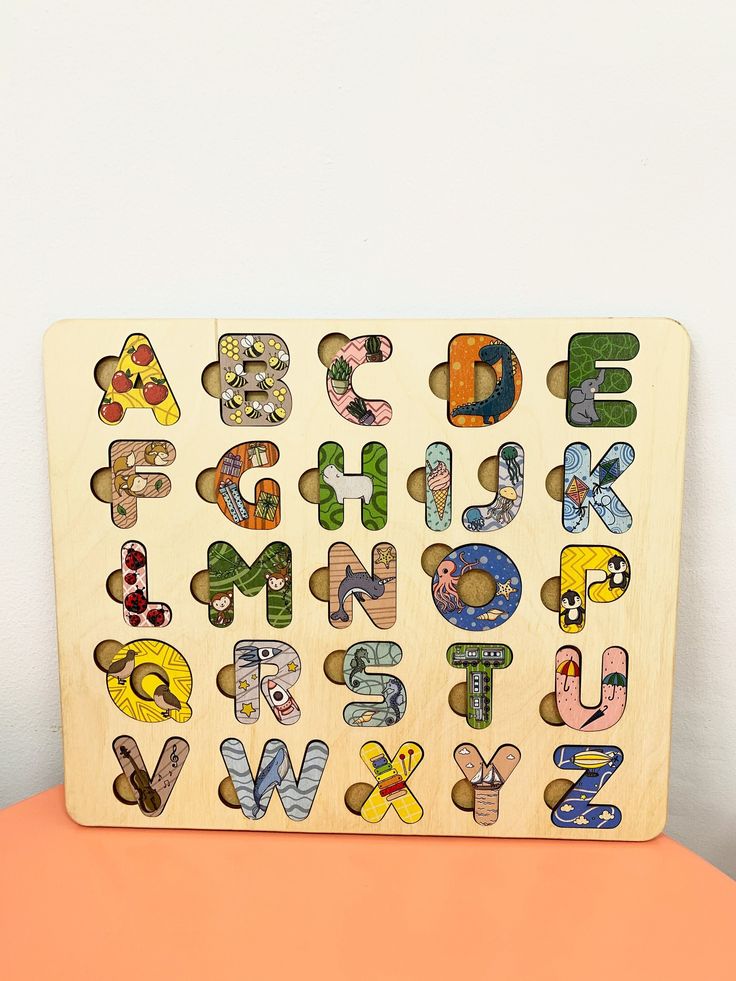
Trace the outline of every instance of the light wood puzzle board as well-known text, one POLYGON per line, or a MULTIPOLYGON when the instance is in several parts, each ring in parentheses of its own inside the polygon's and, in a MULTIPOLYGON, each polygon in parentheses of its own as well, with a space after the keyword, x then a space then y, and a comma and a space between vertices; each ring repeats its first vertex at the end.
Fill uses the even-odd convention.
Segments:
POLYGON ((46 333, 45 358, 67 806, 75 820, 91 825, 618 839, 647 839, 662 831, 666 814, 689 345, 685 330, 669 319, 437 321, 116 320, 59 322, 46 333), (468 608, 464 566, 495 570, 496 594, 486 608, 468 608), (500 453, 501 492, 481 487, 478 466, 500 453), (488 377, 497 384, 490 403, 448 415, 448 401, 431 390, 449 386, 449 408, 484 399, 488 377), (422 468, 430 481, 429 505, 412 498, 406 481, 422 468), (257 596, 229 590, 224 568, 238 571, 247 590, 272 577, 257 596), (569 547, 562 572, 564 594, 577 585, 585 619, 574 597, 559 608, 561 556, 569 547), (319 468, 323 508, 310 500, 308 471, 319 468), (348 651, 348 679, 374 696, 348 688, 337 651, 348 651), (327 378, 342 343, 334 334, 353 340, 327 378), (331 546, 329 603, 322 596, 331 546), (244 528, 227 517, 225 497, 240 518, 244 528), (204 498, 220 486, 223 507, 204 498), (451 648, 471 668, 450 665, 451 648), (344 493, 344 524, 333 526, 344 493), (119 602, 125 574, 129 609, 119 602), (249 445, 214 468, 232 447, 249 445), (565 363, 573 336, 569 385, 565 363))

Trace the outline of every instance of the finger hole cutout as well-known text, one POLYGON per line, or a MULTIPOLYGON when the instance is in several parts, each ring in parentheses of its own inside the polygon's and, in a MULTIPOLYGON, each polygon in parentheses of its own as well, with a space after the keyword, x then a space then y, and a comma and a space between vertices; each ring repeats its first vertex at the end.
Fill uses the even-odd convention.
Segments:
POLYGON ((209 574, 207 570, 201 570, 192 577, 190 584, 190 591, 195 600, 204 604, 209 604, 209 574))
POLYGON ((141 700, 152 701, 153 699, 142 686, 144 679, 153 675, 159 679, 165 686, 169 687, 170 680, 165 669, 157 665, 144 663, 136 666, 130 676, 130 685, 134 692, 141 700))
POLYGON ((324 673, 330 682, 336 685, 345 685, 343 665, 346 650, 334 650, 325 659, 323 666, 324 673))
POLYGON ((545 787, 544 794, 544 801, 548 808, 553 809, 573 785, 572 781, 561 778, 552 781, 545 787))
POLYGON ((478 478, 479 482, 483 488, 494 493, 498 491, 499 471, 499 457, 496 455, 482 461, 478 469, 478 478))
POLYGON ((114 779, 112 787, 114 796, 121 803, 127 805, 134 805, 138 803, 138 799, 136 793, 132 788, 126 775, 122 772, 114 779))
POLYGON ((426 503, 426 472, 425 468, 418 468, 411 472, 407 480, 407 490, 411 498, 417 502, 422 504, 426 503))
POLYGON ((319 472, 315 467, 304 472, 299 479, 298 486, 299 492, 303 499, 311 504, 319 504, 320 498, 320 485, 319 472))
POLYGON ((106 590, 111 599, 118 603, 123 603, 123 586, 122 571, 118 569, 112 572, 107 578, 106 583, 106 590))
POLYGON ((435 366, 430 373, 428 381, 431 392, 438 398, 444 401, 449 400, 449 373, 448 364, 445 362, 435 366))
POLYGON ((219 365, 218 361, 207 364, 202 373, 201 378, 202 385, 207 394, 215 398, 219 399, 221 391, 219 365))
POLYGON ((544 722, 553 726, 560 726, 565 724, 558 711, 555 694, 554 692, 550 692, 542 698, 539 707, 539 713, 544 722))
POLYGON ((451 550, 450 546, 440 543, 428 546, 423 552, 421 558, 421 564, 424 571, 428 576, 433 577, 439 565, 451 550))
POLYGON ((232 779, 228 776, 221 781, 218 787, 218 796, 222 804, 230 808, 239 809, 240 805, 232 779))
POLYGON ((104 391, 107 391, 111 383, 113 376, 117 369, 119 358, 114 356, 105 356, 96 363, 94 370, 94 376, 97 386, 104 391))
POLYGON ((469 781, 463 778, 454 785, 452 789, 451 795, 453 803, 458 809, 469 812, 474 810, 474 793, 473 788, 469 781))
POLYGON ((546 384, 551 394, 558 398, 563 399, 567 398, 568 380, 568 364, 565 360, 554 364, 549 370, 546 377, 546 384))
MULTIPOLYGON (((473 366, 474 372, 474 400, 482 400, 488 397, 494 390, 497 383, 497 376, 492 366, 484 362, 476 361, 473 366)), ((444 401, 449 400, 450 388, 450 365, 446 361, 435 366, 429 374, 429 388, 436 397, 444 401)), ((457 363, 452 367, 459 370, 461 364, 457 363)))
POLYGON ((448 695, 448 703, 451 710, 458 716, 465 717, 467 709, 467 682, 461 682, 452 687, 448 695))
POLYGON ((105 467, 94 472, 90 480, 90 488, 94 497, 100 501, 107 504, 111 504, 112 500, 112 477, 110 467, 105 467))
POLYGON ((216 503, 217 499, 217 495, 216 476, 217 472, 216 468, 207 468, 198 475, 196 479, 196 487, 197 493, 202 499, 208 503, 216 503))
POLYGON ((93 658, 96 665, 102 671, 107 672, 110 666, 116 658, 123 645, 117 640, 108 639, 102 641, 96 645, 93 654, 93 658))
POLYGON ((319 359, 326 368, 329 368, 334 359, 339 352, 350 340, 345 334, 334 332, 323 337, 318 345, 318 355, 319 359))
POLYGON ((560 577, 556 576, 545 581, 541 588, 540 593, 541 600, 544 606, 549 610, 555 612, 559 612, 561 589, 561 584, 560 577))
POLYGON ((564 465, 558 465, 549 471, 545 480, 545 485, 548 495, 554 500, 558 502, 562 502, 564 493, 563 489, 564 481, 564 465))
POLYGON ((235 697, 236 689, 235 664, 228 664, 221 668, 217 675, 216 682, 217 687, 222 694, 231 698, 235 697))
POLYGON ((478 569, 471 569, 461 575, 457 582, 457 590, 460 600, 467 606, 473 608, 479 608, 487 606, 496 596, 497 588, 496 580, 488 572, 478 569))
POLYGON ((370 795, 373 789, 371 785, 366 783, 356 783, 348 787, 345 793, 344 799, 346 808, 352 813, 359 816, 363 806, 370 795))
POLYGON ((309 582, 309 587, 310 591, 315 598, 323 602, 328 602, 329 598, 329 571, 325 566, 314 571, 310 577, 309 582))

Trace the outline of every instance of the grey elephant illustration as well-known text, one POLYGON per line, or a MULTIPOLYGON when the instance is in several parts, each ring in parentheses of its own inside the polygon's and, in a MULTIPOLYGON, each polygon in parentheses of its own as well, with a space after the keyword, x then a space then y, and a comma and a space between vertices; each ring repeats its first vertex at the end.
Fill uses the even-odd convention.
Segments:
POLYGON ((569 420, 571 424, 578 426, 588 426, 600 420, 595 410, 595 394, 599 391, 605 376, 605 369, 601 369, 597 377, 584 380, 580 386, 571 390, 568 395, 571 406, 569 412, 569 420))

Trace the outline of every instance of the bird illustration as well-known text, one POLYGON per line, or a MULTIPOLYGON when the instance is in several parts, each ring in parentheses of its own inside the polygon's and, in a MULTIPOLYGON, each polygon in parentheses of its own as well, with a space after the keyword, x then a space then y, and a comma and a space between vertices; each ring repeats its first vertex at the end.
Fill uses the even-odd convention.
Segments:
POLYGON ((162 709, 164 717, 168 718, 172 709, 177 711, 181 709, 182 705, 181 701, 172 693, 167 685, 161 684, 156 689, 153 696, 153 700, 157 707, 162 709))
POLYGON ((127 678, 132 674, 135 664, 135 651, 129 650, 125 655, 117 660, 113 660, 107 670, 108 675, 113 675, 117 677, 118 682, 122 685, 127 678))

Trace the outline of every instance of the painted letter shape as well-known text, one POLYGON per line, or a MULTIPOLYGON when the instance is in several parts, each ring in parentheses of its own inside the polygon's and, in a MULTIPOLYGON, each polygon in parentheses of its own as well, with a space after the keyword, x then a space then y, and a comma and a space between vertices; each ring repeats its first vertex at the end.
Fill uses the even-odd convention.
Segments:
POLYGON ((389 338, 382 335, 360 336, 351 340, 336 354, 327 370, 327 392, 331 403, 341 417, 352 423, 364 426, 383 426, 391 420, 392 410, 389 402, 377 399, 364 399, 353 389, 353 377, 358 367, 363 364, 386 361, 391 356, 392 346, 389 338))
POLYGON ((319 492, 319 524, 327 530, 336 530, 343 526, 344 518, 344 500, 349 499, 361 500, 361 520, 364 527, 372 531, 381 530, 387 523, 387 500, 388 456, 384 446, 376 442, 367 443, 362 449, 362 472, 357 474, 346 474, 343 446, 334 442, 325 442, 319 447, 318 466, 320 483, 319 492))
POLYGON ((453 338, 449 346, 448 360, 449 366, 449 387, 448 418, 452 425, 467 428, 494 424, 507 416, 513 409, 521 395, 522 377, 520 364, 513 350, 505 343, 497 338, 486 335, 460 335, 453 338), (481 361, 492 367, 496 378, 495 386, 488 398, 475 400, 475 363, 481 361))
POLYGON ((619 394, 627 391, 631 385, 631 375, 628 369, 618 366, 598 368, 597 361, 627 361, 633 359, 639 351, 639 342, 635 335, 628 333, 579 333, 570 338, 568 350, 568 382, 567 419, 570 424, 577 427, 629 427, 636 419, 636 406, 628 400, 597 399, 597 394, 619 394))
POLYGON ((301 715, 300 708, 290 690, 299 679, 301 671, 300 657, 291 645, 275 641, 241 640, 234 647, 235 678, 235 717, 242 724, 252 724, 258 721, 260 714, 260 695, 262 694, 277 721, 284 725, 296 724, 301 715), (272 667, 276 672, 264 677, 264 671, 272 667))
POLYGON ((279 459, 279 450, 272 442, 249 442, 235 445, 223 455, 217 465, 215 479, 217 504, 221 512, 232 522, 240 527, 255 530, 271 530, 278 526, 281 518, 280 488, 277 482, 269 478, 261 479, 256 482, 254 491, 255 499, 253 503, 244 499, 240 490, 240 479, 245 472, 254 468, 273 466, 279 459))
POLYGON ((120 766, 137 798, 136 802, 143 816, 154 818, 162 813, 181 773, 189 752, 189 745, 185 740, 174 737, 169 738, 164 744, 152 776, 150 776, 135 738, 127 735, 120 735, 113 742, 113 750, 120 766))
POLYGON ((504 744, 497 749, 489 763, 485 762, 481 753, 474 744, 464 743, 455 748, 454 758, 464 777, 470 782, 474 797, 474 819, 477 824, 490 827, 498 820, 500 791, 520 761, 522 752, 513 744, 504 744))
POLYGON ((234 620, 234 586, 246 597, 256 596, 265 586, 267 598, 266 614, 268 623, 274 628, 284 628, 292 622, 292 561, 290 548, 282 542, 276 542, 264 548, 252 564, 248 564, 231 544, 219 541, 212 544, 208 550, 209 600, 209 620, 215 627, 228 627, 234 620))
POLYGON ((328 562, 329 578, 329 595, 328 612, 330 624, 337 628, 342 629, 352 624, 354 600, 357 600, 372 623, 380 629, 388 629, 396 623, 396 583, 397 561, 395 548, 389 543, 379 543, 372 549, 372 572, 369 574, 354 552, 347 544, 340 542, 332 545, 329 550, 328 562))
POLYGON ((524 480, 524 451, 518 443, 505 443, 499 449, 498 457, 499 461, 498 491, 491 504, 473 506, 465 510, 462 517, 462 522, 467 531, 484 532, 496 531, 509 525, 518 514, 522 503, 524 480))
POLYGON ((559 619, 561 629, 568 633, 576 633, 584 629, 587 613, 586 596, 595 603, 608 603, 618 600, 625 592, 630 582, 630 566, 627 558, 621 551, 609 546, 568 546, 561 552, 561 589, 559 619), (602 581, 593 581, 586 590, 587 572, 604 572, 606 578, 602 581))
POLYGON ((122 713, 139 722, 156 723, 170 719, 178 723, 187 722, 193 713, 188 703, 192 688, 192 673, 187 661, 177 649, 165 643, 147 639, 134 641, 122 647, 113 659, 106 671, 107 690, 116 706, 122 713), (144 666, 149 670, 137 673, 135 669, 144 666))
POLYGON ((448 529, 452 520, 452 452, 449 446, 442 442, 433 442, 427 448, 425 458, 425 523, 432 531, 442 531, 448 529))
POLYGON ((361 757, 377 783, 361 808, 361 817, 370 823, 379 823, 393 806, 401 821, 407 824, 413 824, 419 821, 423 815, 423 809, 407 785, 409 779, 420 763, 423 757, 423 748, 414 742, 404 742, 391 760, 380 743, 372 741, 363 745, 360 752, 361 757))
POLYGON ((99 418, 108 425, 117 425, 124 417, 128 409, 151 409, 158 423, 167 426, 176 423, 180 416, 180 411, 167 380, 147 337, 142 334, 133 334, 128 337, 124 344, 114 373, 98 409, 99 418))
POLYGON ((171 622, 171 608, 163 602, 153 602, 148 599, 148 567, 147 550, 140 541, 131 540, 124 543, 121 549, 121 570, 123 587, 123 618, 128 626, 154 628, 166 626, 171 622))
POLYGON ((615 534, 624 533, 630 529, 632 522, 632 515, 613 489, 613 484, 634 460, 634 449, 629 443, 621 442, 613 444, 595 466, 591 468, 591 455, 588 446, 583 443, 571 443, 566 449, 564 457, 564 490, 562 514, 562 522, 566 532, 581 533, 587 529, 589 521, 589 512, 592 507, 610 531, 615 534))
POLYGON ((172 485, 168 477, 158 472, 140 472, 140 467, 167 467, 174 461, 177 453, 172 443, 166 441, 120 440, 110 444, 109 458, 112 483, 111 512, 113 523, 119 528, 127 530, 137 523, 137 499, 158 499, 168 496, 172 485))
POLYGON ((464 669, 466 673, 467 696, 466 705, 466 720, 469 726, 475 729, 485 729, 491 724, 492 718, 493 690, 493 671, 507 668, 513 660, 513 654, 509 646, 498 644, 473 644, 463 643, 450 646, 447 651, 447 660, 454 667, 464 669))
POLYGON ((615 725, 623 715, 626 706, 628 679, 628 654, 622 647, 610 647, 605 650, 602 657, 601 686, 601 698, 596 706, 584 706, 581 701, 582 654, 576 647, 566 646, 557 651, 555 662, 555 698, 558 711, 565 724, 576 730, 589 732, 606 730, 615 725))
POLYGON ((222 421, 228 426, 263 427, 276 426, 288 419, 292 409, 292 398, 290 390, 283 380, 289 368, 290 360, 288 348, 281 338, 272 334, 227 334, 219 338, 220 411, 222 421))
POLYGON ((369 672, 365 669, 372 666, 395 666, 402 660, 402 650, 396 642, 359 642, 348 648, 344 656, 343 667, 345 684, 356 694, 380 697, 380 701, 352 702, 345 707, 343 717, 346 723, 351 726, 384 727, 394 725, 405 715, 407 701, 406 689, 403 683, 393 675, 369 672))
POLYGON ((221 753, 236 793, 244 817, 249 820, 259 820, 265 816, 274 790, 276 790, 286 814, 292 822, 305 820, 310 813, 329 755, 328 745, 318 739, 307 743, 298 780, 295 776, 287 747, 281 740, 271 739, 266 742, 254 780, 246 752, 241 741, 230 737, 221 743, 221 753))
POLYGON ((555 765, 562 769, 582 771, 582 775, 564 795, 552 810, 551 819, 555 827, 585 830, 615 829, 621 822, 622 816, 620 809, 611 804, 592 804, 593 799, 623 762, 623 752, 616 746, 564 745, 554 751, 553 758, 555 765))
POLYGON ((468 544, 451 551, 438 566, 432 581, 432 595, 436 608, 447 621, 460 628, 471 631, 483 631, 492 629, 508 621, 518 608, 522 587, 519 570, 506 554, 488 545, 468 544), (470 569, 480 569, 492 576, 496 582, 496 594, 488 604, 480 608, 466 606, 458 595, 457 584, 461 576, 470 569))

